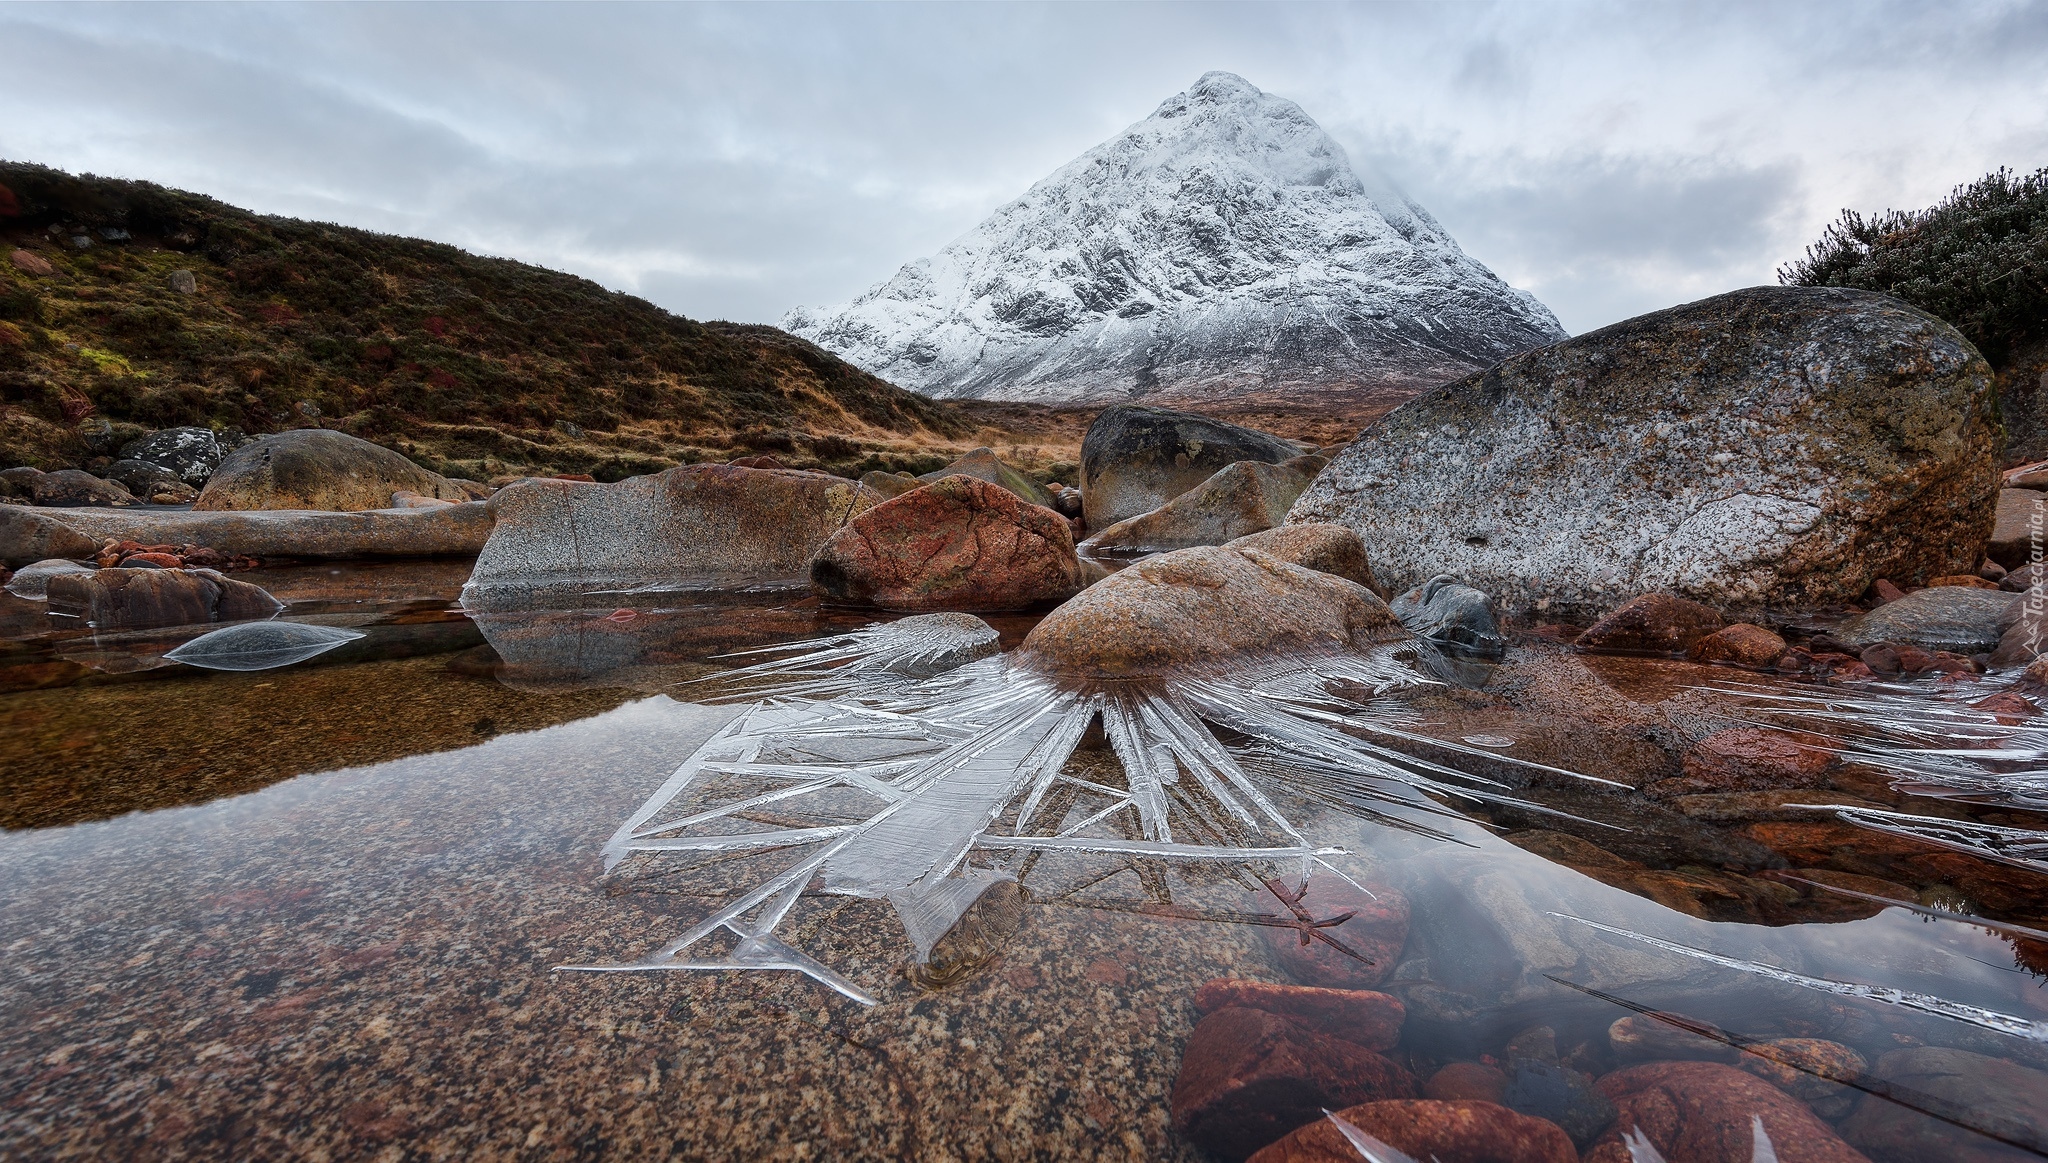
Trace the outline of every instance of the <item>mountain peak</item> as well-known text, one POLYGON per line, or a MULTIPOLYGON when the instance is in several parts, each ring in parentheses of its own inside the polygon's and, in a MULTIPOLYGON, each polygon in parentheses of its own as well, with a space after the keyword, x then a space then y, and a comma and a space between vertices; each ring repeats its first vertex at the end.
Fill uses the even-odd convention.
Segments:
POLYGON ((1342 147, 1296 104, 1220 70, 1205 74, 1146 118, 1068 163, 931 258, 911 263, 843 308, 791 311, 783 326, 890 380, 935 395, 1044 400, 1129 398, 1159 391, 1198 396, 1337 385, 1434 385, 1564 334, 1548 311, 1468 257, 1422 208, 1398 193, 1369 194, 1342 147))

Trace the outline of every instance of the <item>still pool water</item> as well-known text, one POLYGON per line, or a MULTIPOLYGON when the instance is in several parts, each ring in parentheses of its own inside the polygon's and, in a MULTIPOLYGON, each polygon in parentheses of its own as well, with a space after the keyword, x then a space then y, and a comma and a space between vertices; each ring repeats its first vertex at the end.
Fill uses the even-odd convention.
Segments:
MULTIPOLYGON (((923 965, 886 900, 815 898, 781 934, 873 997, 866 1006, 795 972, 564 974, 556 966, 627 961, 663 945, 749 884, 735 862, 689 869, 632 860, 607 877, 600 850, 627 816, 744 707, 697 702, 732 651, 839 635, 876 619, 772 594, 473 619, 458 610, 459 565, 276 570, 253 579, 292 603, 285 617, 361 630, 364 638, 291 668, 217 674, 160 661, 196 630, 95 638, 11 597, 0 611, 0 773, 0 1154, 12 1158, 1213 1158, 1176 1126, 1171 1101, 1207 981, 1292 982, 1265 868, 1207 871, 1143 861, 1029 866, 1015 908, 923 965)), ((1497 668, 1407 700, 1419 735, 1465 746, 1455 761, 1511 784, 1511 802, 1451 802, 1455 815, 1375 814, 1327 787, 1272 785, 1275 801, 1350 879, 1406 906, 1405 933, 1369 974, 1407 1015, 1386 1057, 1423 1087, 1460 1062, 1500 1071, 1513 1103, 1571 1126, 1601 1111, 1576 1083, 1653 1061, 1754 1060, 1739 1047, 1792 1038, 1832 1042, 1861 1066, 1780 1078, 1781 1093, 1875 1158, 2029 1158, 2048 1143, 2048 950, 2013 927, 2048 928, 2042 866, 2021 850, 1943 846, 1795 804, 1841 803, 2021 831, 2044 826, 2027 805, 1902 793, 1872 764, 1846 761, 1772 802, 1642 792, 1486 764, 1485 751, 1637 785, 1686 777, 1676 748, 1745 711, 1732 686, 1775 697, 1813 687, 1666 660, 1585 657, 1532 638, 1497 668), (1716 1028, 1720 1042, 1641 1016, 1654 1010, 1716 1028)), ((1665 1144, 1670 1160, 1750 1159, 1745 1113, 1742 1145, 1665 1144)), ((1120 779, 1109 751, 1086 740, 1072 768, 1099 785, 1120 779)), ((1779 1133, 1784 1161, 1846 1157, 1779 1133)), ((1032 619, 993 619, 1011 648, 1032 619)), ((1954 691, 1930 686, 1909 697, 1952 706, 1954 691)))

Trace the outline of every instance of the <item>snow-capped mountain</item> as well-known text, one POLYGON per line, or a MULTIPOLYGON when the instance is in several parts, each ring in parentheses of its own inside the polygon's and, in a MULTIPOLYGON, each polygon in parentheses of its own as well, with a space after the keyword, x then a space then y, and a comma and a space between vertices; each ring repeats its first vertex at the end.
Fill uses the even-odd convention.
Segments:
POLYGON ((934 396, 1046 401, 1124 399, 1147 395, 1221 397, 1271 389, 1380 385, 1420 387, 1448 381, 1513 353, 1565 337, 1549 309, 1466 255, 1424 208, 1392 190, 1368 190, 1339 146, 1301 108, 1225 72, 1211 72, 1137 124, 1058 170, 933 257, 912 262, 847 306, 790 311, 782 326, 885 378, 934 396))

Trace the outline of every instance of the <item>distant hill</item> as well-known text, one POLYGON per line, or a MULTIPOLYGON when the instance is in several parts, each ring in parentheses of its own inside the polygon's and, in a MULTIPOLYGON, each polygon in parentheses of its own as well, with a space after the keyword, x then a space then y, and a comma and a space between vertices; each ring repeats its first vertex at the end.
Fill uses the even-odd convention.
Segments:
POLYGON ((141 182, 75 176, 27 163, 0 162, 0 167, 0 466, 83 464, 146 429, 183 425, 234 427, 255 434, 318 423, 390 445, 430 468, 481 480, 504 472, 592 472, 604 480, 686 463, 767 451, 790 463, 838 468, 933 467, 954 450, 1017 435, 998 421, 897 388, 806 341, 771 327, 691 321, 579 277, 420 240, 251 213, 209 198, 141 182))

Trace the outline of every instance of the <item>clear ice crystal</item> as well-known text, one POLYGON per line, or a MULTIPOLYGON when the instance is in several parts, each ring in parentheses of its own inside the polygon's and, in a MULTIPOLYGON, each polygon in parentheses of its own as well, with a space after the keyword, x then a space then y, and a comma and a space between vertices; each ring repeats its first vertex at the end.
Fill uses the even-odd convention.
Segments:
POLYGON ((1334 1112, 1324 1109, 1324 1115, 1336 1128, 1342 1136, 1367 1163, 1419 1163, 1413 1157, 1380 1140, 1334 1112))
POLYGON ((203 634, 164 654, 165 659, 207 669, 244 672, 273 669, 301 662, 366 636, 361 631, 295 622, 270 621, 237 624, 203 634))
POLYGON ((1305 884, 1343 850, 1311 843, 1277 803, 1274 792, 1311 789, 1309 799, 1365 805, 1363 815, 1427 835, 1448 836, 1406 817, 1451 814, 1437 799, 1484 800, 1549 811, 1511 797, 1499 783, 1405 754, 1389 744, 1413 741, 1510 765, 1516 760, 1413 734, 1414 718, 1386 695, 1439 681, 1411 645, 1241 666, 1229 673, 1161 681, 1078 685, 995 654, 995 630, 966 615, 931 615, 751 654, 775 655, 721 676, 711 690, 716 701, 751 700, 745 710, 686 759, 604 845, 607 872, 635 855, 654 861, 785 861, 785 867, 729 899, 669 944, 639 960, 602 969, 770 969, 803 972, 854 1000, 872 1002, 870 994, 779 937, 802 897, 837 896, 888 901, 920 960, 992 883, 1028 877, 1044 860, 1085 858, 1128 866, 1211 867, 1248 883, 1305 884), (1087 731, 1099 721, 1121 771, 1121 784, 1072 761, 1087 731), (1251 740, 1226 747, 1216 726, 1251 740), (705 952, 706 942, 732 944, 724 956, 705 952))
POLYGON ((2035 1042, 2048 1042, 2048 1023, 1915 992, 1815 977, 1754 961, 1728 957, 1634 931, 1560 913, 1550 915, 1670 952, 1775 981, 1840 996, 1864 999, 1919 1012, 2035 1042))

